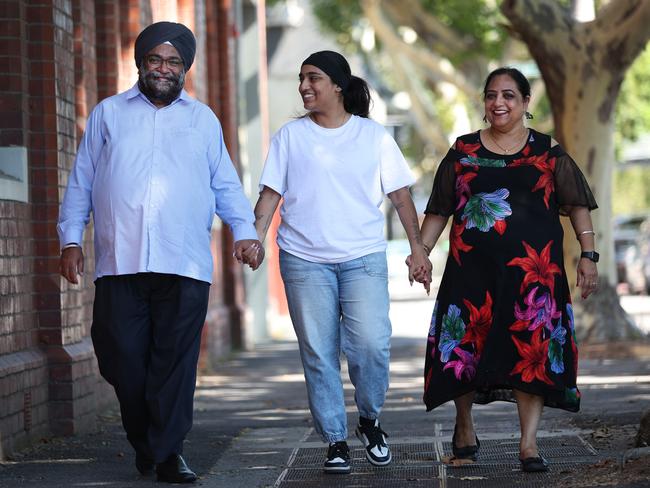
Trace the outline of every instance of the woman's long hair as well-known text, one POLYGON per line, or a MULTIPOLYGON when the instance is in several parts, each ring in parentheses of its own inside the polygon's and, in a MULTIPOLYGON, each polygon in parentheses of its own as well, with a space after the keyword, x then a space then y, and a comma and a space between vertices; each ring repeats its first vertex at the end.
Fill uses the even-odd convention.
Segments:
POLYGON ((367 82, 361 78, 352 75, 346 89, 342 92, 344 108, 347 112, 361 117, 368 118, 371 102, 372 100, 367 82))

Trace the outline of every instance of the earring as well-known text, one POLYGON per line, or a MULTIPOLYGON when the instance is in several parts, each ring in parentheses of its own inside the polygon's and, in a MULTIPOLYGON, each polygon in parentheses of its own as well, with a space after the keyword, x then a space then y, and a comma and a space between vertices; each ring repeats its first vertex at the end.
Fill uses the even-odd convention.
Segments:
POLYGON ((532 114, 530 112, 526 111, 525 114, 525 118, 529 120, 534 118, 532 114))
POLYGON ((484 119, 482 119, 484 123, 487 123, 487 118, 485 114, 483 118, 484 119))

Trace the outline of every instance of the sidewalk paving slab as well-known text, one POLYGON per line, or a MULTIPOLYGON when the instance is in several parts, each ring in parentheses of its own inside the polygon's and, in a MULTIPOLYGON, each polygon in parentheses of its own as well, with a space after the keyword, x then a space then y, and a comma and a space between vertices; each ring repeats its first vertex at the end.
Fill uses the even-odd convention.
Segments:
MULTIPOLYGON (((460 468, 451 468, 442 463, 443 456, 449 455, 455 413, 451 402, 427 414, 421 401, 424 339, 394 337, 391 364, 391 386, 381 420, 394 454, 394 461, 389 467, 377 468, 366 463, 361 445, 352 434, 357 417, 354 406, 352 385, 345 383, 353 466, 351 475, 324 475, 321 468, 326 449, 312 428, 303 376, 296 343, 291 341, 275 342, 235 356, 221 365, 215 374, 201 376, 197 385, 194 427, 185 445, 185 458, 200 477, 195 486, 237 488, 349 487, 522 486, 553 486, 560 477, 582 473, 594 466, 605 466, 608 459, 619 459, 629 449, 642 412, 650 406, 650 364, 645 359, 587 359, 581 363, 580 385, 583 395, 581 412, 573 414, 553 409, 545 409, 540 430, 540 449, 551 463, 551 473, 529 475, 521 472, 518 465, 518 421, 515 404, 500 402, 475 407, 475 423, 482 446, 478 463, 460 468)), ((162 486, 150 478, 139 478, 133 464, 133 455, 120 426, 118 413, 110 412, 100 418, 101 431, 93 434, 47 440, 0 463, 0 486, 4 488, 95 487, 125 487, 162 486)), ((632 487, 642 482, 634 479, 621 485, 632 487)), ((621 470, 622 465, 613 463, 610 470, 621 470)))

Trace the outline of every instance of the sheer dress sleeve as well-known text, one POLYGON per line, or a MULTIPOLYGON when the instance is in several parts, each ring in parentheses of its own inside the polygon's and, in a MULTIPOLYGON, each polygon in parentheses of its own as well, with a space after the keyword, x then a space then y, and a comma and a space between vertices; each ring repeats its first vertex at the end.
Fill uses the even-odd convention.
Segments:
POLYGON ((554 179, 556 200, 559 206, 561 215, 568 215, 573 207, 587 207, 590 211, 598 208, 596 201, 586 180, 582 172, 574 160, 558 145, 551 148, 549 156, 556 156, 554 179))
POLYGON ((452 148, 448 152, 439 165, 434 178, 432 191, 425 210, 425 214, 435 214, 447 217, 453 215, 456 205, 456 181, 455 164, 462 155, 452 148))

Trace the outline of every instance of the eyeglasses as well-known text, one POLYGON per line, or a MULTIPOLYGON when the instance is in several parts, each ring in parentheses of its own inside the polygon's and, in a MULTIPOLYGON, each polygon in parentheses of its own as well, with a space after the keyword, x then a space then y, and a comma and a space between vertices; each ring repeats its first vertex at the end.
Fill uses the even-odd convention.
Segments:
POLYGON ((159 68, 165 62, 170 69, 177 70, 183 67, 183 63, 182 59, 176 57, 168 58, 163 58, 159 56, 155 55, 150 55, 145 58, 145 60, 148 66, 152 68, 159 68))

